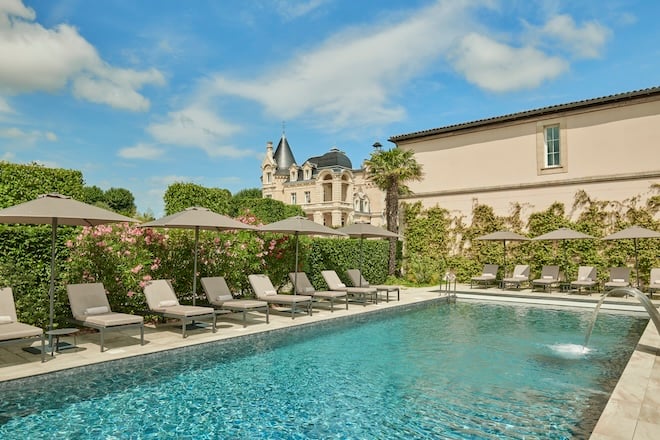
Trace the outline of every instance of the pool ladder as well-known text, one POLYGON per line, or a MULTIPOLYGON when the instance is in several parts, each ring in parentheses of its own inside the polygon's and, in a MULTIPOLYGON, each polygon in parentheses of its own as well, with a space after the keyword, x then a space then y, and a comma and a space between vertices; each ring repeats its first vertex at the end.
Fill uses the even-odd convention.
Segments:
POLYGON ((444 274, 443 280, 446 282, 444 284, 440 283, 440 295, 443 295, 443 291, 448 298, 449 302, 455 302, 457 297, 457 284, 456 277, 454 273, 449 271, 444 274))

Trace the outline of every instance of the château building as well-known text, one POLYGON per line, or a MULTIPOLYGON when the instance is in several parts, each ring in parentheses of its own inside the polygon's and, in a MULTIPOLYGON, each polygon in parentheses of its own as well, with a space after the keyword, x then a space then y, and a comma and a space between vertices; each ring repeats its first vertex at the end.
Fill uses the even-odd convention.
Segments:
POLYGON ((299 205, 311 221, 331 227, 338 227, 353 223, 370 223, 377 226, 384 225, 385 194, 374 184, 366 178, 364 168, 354 169, 351 161, 345 153, 334 147, 324 154, 308 158, 302 162, 298 163, 284 133, 274 151, 272 141, 266 144, 266 153, 261 165, 262 177, 262 193, 264 198, 271 198, 292 205, 299 205))

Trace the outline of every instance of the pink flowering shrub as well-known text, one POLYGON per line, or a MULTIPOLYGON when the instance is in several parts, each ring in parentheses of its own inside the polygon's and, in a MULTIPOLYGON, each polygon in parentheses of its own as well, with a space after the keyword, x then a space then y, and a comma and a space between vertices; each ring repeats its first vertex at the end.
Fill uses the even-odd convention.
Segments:
POLYGON ((147 281, 164 275, 161 265, 162 257, 167 254, 167 235, 148 228, 140 228, 127 223, 104 225, 83 228, 81 233, 73 240, 67 242, 70 252, 65 278, 68 283, 102 282, 107 291, 112 310, 119 312, 134 313, 146 309, 142 288, 147 281))
MULTIPOLYGON (((111 306, 114 311, 129 313, 143 312, 147 309, 143 288, 147 281, 154 279, 170 279, 182 303, 189 302, 193 283, 194 251, 194 231, 183 229, 161 229, 141 228, 128 224, 116 224, 84 228, 76 238, 67 242, 70 252, 64 279, 67 283, 102 282, 106 289, 111 306)), ((222 232, 201 230, 199 234, 197 275, 197 298, 205 298, 199 278, 206 276, 224 276, 233 291, 247 294, 249 290, 248 275, 252 273, 267 273, 276 285, 284 283, 288 273, 293 267, 295 255, 295 241, 286 235, 257 233, 253 231, 232 231, 222 232)), ((255 216, 247 215, 237 219, 249 224, 259 224, 255 216)))

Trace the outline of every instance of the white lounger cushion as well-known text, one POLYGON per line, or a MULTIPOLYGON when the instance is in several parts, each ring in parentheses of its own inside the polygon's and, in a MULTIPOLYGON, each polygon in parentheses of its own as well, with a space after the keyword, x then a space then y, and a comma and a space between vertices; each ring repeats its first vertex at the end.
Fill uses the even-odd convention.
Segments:
POLYGON ((0 318, 0 324, 8 324, 13 322, 12 318, 8 315, 1 315, 0 318))
POLYGON ((170 307, 178 305, 177 301, 175 300, 164 300, 159 302, 159 307, 170 307))
POLYGON ((274 290, 265 290, 264 293, 265 296, 272 296, 277 295, 277 292, 274 290))
POLYGON ((611 280, 614 282, 624 282, 624 279, 620 278, 615 278, 611 280))
POLYGON ((97 315, 107 313, 110 311, 108 306, 98 306, 96 307, 90 307, 85 310, 85 315, 97 315))

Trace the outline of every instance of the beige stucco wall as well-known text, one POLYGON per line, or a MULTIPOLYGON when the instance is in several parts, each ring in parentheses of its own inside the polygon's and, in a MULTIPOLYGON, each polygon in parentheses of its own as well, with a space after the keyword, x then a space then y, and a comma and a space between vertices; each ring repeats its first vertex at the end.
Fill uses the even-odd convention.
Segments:
POLYGON ((424 176, 422 181, 409 184, 415 195, 405 201, 412 202, 420 199, 425 207, 439 206, 461 214, 469 221, 472 207, 475 202, 492 206, 498 215, 508 215, 513 201, 525 205, 525 214, 545 209, 555 201, 563 202, 570 211, 576 191, 585 190, 591 197, 601 200, 624 200, 641 194, 643 200, 654 192, 649 189, 654 184, 660 184, 660 98, 623 104, 610 105, 594 109, 567 112, 461 131, 398 143, 399 147, 414 149, 417 161, 423 166, 424 176), (555 123, 560 125, 563 158, 561 169, 542 169, 542 127, 555 123))

